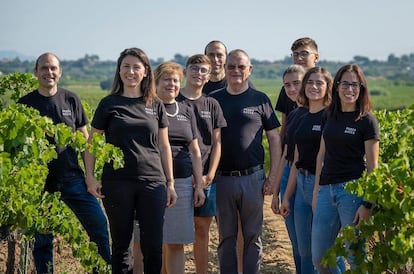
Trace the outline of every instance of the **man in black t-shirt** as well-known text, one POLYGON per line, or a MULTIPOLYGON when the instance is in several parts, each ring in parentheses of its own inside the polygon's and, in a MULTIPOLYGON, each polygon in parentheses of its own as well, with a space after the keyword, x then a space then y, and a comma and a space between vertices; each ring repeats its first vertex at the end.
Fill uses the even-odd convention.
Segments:
POLYGON ((248 81, 252 68, 249 57, 245 51, 237 49, 228 53, 225 68, 228 86, 211 94, 220 104, 228 126, 222 129, 222 154, 216 177, 217 193, 217 212, 220 240, 218 251, 221 273, 237 273, 236 246, 238 216, 240 216, 244 242, 243 273, 260 273, 260 266, 262 246, 260 237, 263 223, 263 210, 264 194, 270 194, 273 182, 276 178, 276 173, 281 154, 280 136, 277 129, 280 125, 272 108, 270 100, 266 94, 249 87, 248 81), (263 168, 264 160, 264 149, 262 144, 263 130, 268 140, 270 156, 270 170, 267 178, 263 168))
MULTIPOLYGON (((78 160, 78 155, 72 147, 68 146, 63 148, 57 148, 58 158, 49 163, 49 171, 45 185, 45 190, 50 192, 61 191, 61 199, 70 207, 86 230, 91 240, 97 244, 99 254, 109 264, 111 260, 108 231, 106 217, 97 199, 87 192, 84 175, 83 171, 79 165, 78 160)), ((79 97, 75 94, 67 90, 58 87, 58 82, 62 74, 62 71, 58 57, 51 53, 44 53, 37 60, 35 65, 34 74, 37 78, 39 83, 39 88, 20 98, 19 103, 32 107, 39 110, 41 116, 46 116, 52 119, 54 124, 63 123, 72 128, 73 131, 78 130, 88 139, 88 132, 86 128, 87 119, 79 97)), ((49 273, 53 273, 53 235, 36 233, 33 254, 35 262, 36 270, 38 274, 49 273)))

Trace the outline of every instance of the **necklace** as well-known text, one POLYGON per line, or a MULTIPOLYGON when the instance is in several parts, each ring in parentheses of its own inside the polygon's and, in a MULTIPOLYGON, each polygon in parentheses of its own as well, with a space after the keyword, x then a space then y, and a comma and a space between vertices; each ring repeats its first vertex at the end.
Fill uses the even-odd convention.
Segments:
POLYGON ((179 110, 179 107, 177 101, 175 101, 175 103, 176 111, 172 114, 171 114, 166 111, 167 116, 170 117, 174 117, 178 114, 179 110))

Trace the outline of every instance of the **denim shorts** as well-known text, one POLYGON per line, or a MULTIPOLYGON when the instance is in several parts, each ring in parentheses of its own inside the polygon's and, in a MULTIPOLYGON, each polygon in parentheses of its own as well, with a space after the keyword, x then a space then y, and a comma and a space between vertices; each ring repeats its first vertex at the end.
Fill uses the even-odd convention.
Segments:
POLYGON ((200 207, 195 207, 194 210, 194 216, 197 217, 211 217, 216 216, 216 184, 214 181, 212 184, 205 188, 204 187, 204 192, 206 199, 205 198, 205 203, 200 207))

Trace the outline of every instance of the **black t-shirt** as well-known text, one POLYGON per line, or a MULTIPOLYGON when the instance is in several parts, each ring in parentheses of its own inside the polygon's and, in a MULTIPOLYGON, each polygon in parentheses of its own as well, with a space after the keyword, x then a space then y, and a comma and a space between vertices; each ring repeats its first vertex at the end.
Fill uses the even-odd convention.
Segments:
POLYGON ((282 87, 278 97, 277 102, 275 107, 275 111, 276 110, 282 113, 283 113, 287 116, 288 116, 290 112, 294 110, 297 106, 296 102, 292 101, 287 95, 284 87, 282 87))
POLYGON ((109 95, 102 99, 97 108, 91 125, 98 130, 104 130, 106 141, 111 144, 118 147, 123 151, 125 164, 123 168, 114 170, 111 164, 105 164, 103 171, 102 180, 137 180, 144 181, 165 182, 165 177, 161 162, 160 153, 158 145, 158 129, 168 127, 168 121, 164 106, 159 99, 154 99, 152 106, 146 106, 142 97, 136 98, 129 98, 119 95, 109 95))
POLYGON ((166 110, 169 115, 168 117, 169 125, 168 131, 169 139, 172 151, 173 163, 173 170, 174 178, 186 178, 192 176, 192 162, 188 147, 193 140, 197 138, 197 130, 195 114, 192 107, 182 102, 177 102, 177 106, 175 103, 171 104, 164 104, 166 110), (170 115, 175 113, 178 111, 177 115, 171 117, 170 115))
POLYGON ((321 125, 325 110, 322 110, 316 113, 312 113, 308 112, 302 116, 302 118, 295 132, 294 137, 294 141, 299 153, 298 161, 295 164, 296 168, 302 168, 307 170, 313 174, 315 174, 316 164, 316 158, 319 151, 322 130, 321 125))
POLYGON ((222 79, 222 80, 214 82, 210 80, 203 86, 202 92, 206 95, 208 95, 214 91, 215 91, 219 89, 223 88, 227 86, 227 82, 225 78, 222 79))
POLYGON ((210 159, 210 155, 212 147, 212 135, 214 129, 223 128, 227 126, 226 120, 224 118, 222 110, 218 102, 214 98, 203 95, 195 100, 191 100, 187 98, 180 93, 175 100, 190 105, 193 109, 196 117, 197 125, 197 131, 198 141, 202 157, 203 169, 203 175, 207 174, 209 167, 210 159))
POLYGON ((308 113, 308 108, 302 107, 298 107, 288 114, 286 121, 286 128, 285 133, 283 139, 283 146, 287 144, 287 150, 285 158, 288 161, 293 162, 294 158, 295 145, 294 138, 294 134, 304 114, 308 113))
MULTIPOLYGON (((88 121, 79 97, 74 93, 59 87, 55 95, 49 97, 43 96, 36 90, 31 92, 19 99, 19 103, 32 107, 39 110, 41 116, 46 116, 52 119, 54 124, 63 123, 72 128, 73 132, 78 129, 86 125, 88 121)), ((79 176, 83 176, 83 171, 79 165, 78 159, 78 155, 72 147, 68 146, 64 148, 57 148, 58 158, 51 161, 48 166, 49 172, 46 181, 45 190, 52 192, 57 190, 57 182, 65 182, 67 179, 79 176)), ((49 137, 49 142, 54 143, 53 139, 49 137)))
POLYGON ((375 116, 370 113, 355 122, 358 112, 341 112, 339 111, 335 118, 328 119, 323 127, 323 131, 322 135, 324 139, 325 147, 325 157, 320 179, 320 185, 340 183, 360 178, 366 167, 365 156, 365 149, 364 142, 373 139, 379 140, 379 129, 378 122, 375 116))
POLYGON ((228 126, 222 130, 222 151, 219 169, 224 171, 241 170, 264 163, 264 149, 262 144, 263 130, 269 131, 281 126, 274 112, 269 97, 264 93, 249 87, 243 94, 236 95, 232 95, 227 92, 226 87, 211 94, 220 104, 224 114, 228 126))

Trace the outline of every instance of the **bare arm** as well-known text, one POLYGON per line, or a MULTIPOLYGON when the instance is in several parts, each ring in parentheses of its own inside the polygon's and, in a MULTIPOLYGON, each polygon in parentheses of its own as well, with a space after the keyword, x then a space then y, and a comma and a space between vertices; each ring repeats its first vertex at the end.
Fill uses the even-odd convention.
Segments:
POLYGON ((172 154, 170 145, 168 137, 168 128, 159 128, 158 133, 159 146, 162 166, 167 180, 166 184, 167 188, 167 202, 166 207, 172 207, 176 203, 177 197, 174 186, 173 168, 172 161, 172 154))
POLYGON ((295 164, 298 160, 299 156, 298 150, 296 145, 295 144, 294 160, 291 167, 287 185, 282 204, 281 209, 281 215, 285 217, 289 216, 290 210, 290 199, 296 188, 297 182, 297 169, 295 164))
POLYGON ((202 185, 202 164, 201 153, 199 148, 198 141, 199 140, 195 139, 190 143, 189 148, 189 150, 192 163, 193 172, 194 184, 194 206, 198 207, 203 205, 205 200, 205 196, 202 185))
POLYGON ((214 179, 220 160, 221 154, 221 128, 217 128, 213 130, 212 135, 212 148, 210 156, 209 169, 207 173, 203 178, 203 186, 205 187, 211 184, 214 179))
POLYGON ((263 190, 265 195, 269 195, 272 194, 273 186, 276 184, 278 168, 280 164, 281 156, 281 151, 282 149, 280 141, 280 136, 277 129, 273 129, 266 132, 266 136, 268 140, 269 151, 270 161, 270 169, 267 177, 265 181, 264 188, 263 190))
MULTIPOLYGON (((85 165, 86 181, 87 189, 89 193, 98 198, 104 198, 104 197, 101 192, 101 185, 96 179, 94 174, 95 168, 95 163, 96 159, 95 156, 86 149, 84 153, 84 161, 85 165)), ((94 133, 101 134, 101 136, 104 132, 103 130, 99 130, 93 127, 91 129, 90 136, 86 131, 86 136, 88 136, 88 142, 89 146, 91 144, 94 133)), ((85 135, 83 131, 81 132, 85 135)))
POLYGON ((272 187, 273 199, 272 197, 271 207, 272 211, 276 214, 280 214, 279 207, 279 199, 280 187, 281 179, 284 167, 286 163, 285 157, 287 152, 287 146, 286 144, 283 148, 281 159, 279 163, 275 181, 272 187))
POLYGON ((322 135, 321 139, 319 151, 317 155, 316 161, 315 178, 314 188, 313 193, 312 206, 312 210, 315 211, 316 206, 317 196, 319 188, 319 184, 321 172, 325 155, 325 145, 323 136, 322 135))
MULTIPOLYGON (((366 161, 367 172, 371 172, 376 168, 378 167, 379 149, 379 141, 374 139, 371 139, 364 142, 366 161)), ((358 228, 361 223, 361 221, 365 221, 369 219, 371 215, 372 209, 368 208, 363 205, 361 205, 358 209, 355 215, 353 222, 358 228)))

